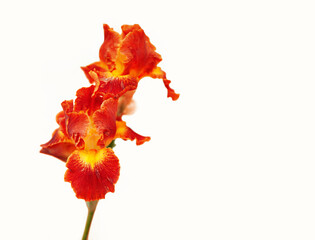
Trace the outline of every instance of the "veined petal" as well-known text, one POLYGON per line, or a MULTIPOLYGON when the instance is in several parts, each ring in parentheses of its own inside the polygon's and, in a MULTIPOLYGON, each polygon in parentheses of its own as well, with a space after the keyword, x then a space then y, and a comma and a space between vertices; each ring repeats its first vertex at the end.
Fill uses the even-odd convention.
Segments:
POLYGON ((128 75, 124 76, 114 77, 112 77, 101 79, 97 91, 95 91, 95 94, 103 94, 103 98, 105 99, 112 98, 116 98, 116 99, 123 95, 125 93, 129 91, 135 90, 137 87, 138 83, 137 79, 128 75))
POLYGON ((97 151, 95 150, 82 150, 73 152, 68 158, 66 166, 68 169, 65 174, 65 181, 70 182, 73 189, 76 194, 77 198, 82 199, 86 201, 92 201, 105 198, 106 192, 114 192, 115 190, 114 184, 118 181, 120 168, 119 161, 115 155, 112 149, 108 148, 104 148, 97 151))
POLYGON ((103 25, 104 33, 104 41, 99 51, 99 57, 101 61, 105 63, 108 68, 109 71, 112 71, 115 67, 115 63, 119 46, 120 46, 121 38, 120 34, 116 32, 106 24, 103 25))
POLYGON ((117 127, 115 138, 120 138, 124 140, 130 140, 132 141, 136 139, 136 145, 140 145, 147 141, 148 141, 152 138, 149 137, 145 137, 140 135, 135 132, 130 128, 126 126, 126 122, 122 121, 116 121, 116 129, 117 127))
POLYGON ((60 128, 58 128, 53 132, 52 139, 46 143, 41 145, 42 149, 39 151, 42 153, 50 155, 55 157, 63 161, 66 161, 69 155, 75 150, 75 146, 73 142, 67 135, 62 132, 60 128))

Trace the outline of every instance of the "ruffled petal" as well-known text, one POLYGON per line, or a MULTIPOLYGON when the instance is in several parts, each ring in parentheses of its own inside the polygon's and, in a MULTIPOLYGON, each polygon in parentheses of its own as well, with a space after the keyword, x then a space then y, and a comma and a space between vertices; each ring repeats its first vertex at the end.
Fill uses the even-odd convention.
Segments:
POLYGON ((42 149, 39 151, 42 153, 53 156, 63 161, 66 161, 69 155, 75 150, 75 146, 72 140, 65 134, 64 134, 60 128, 58 128, 53 132, 52 139, 46 143, 41 145, 42 149))
POLYGON ((95 92, 96 96, 98 94, 102 94, 104 99, 113 98, 117 99, 127 92, 130 91, 136 90, 137 86, 138 86, 138 82, 136 78, 126 75, 127 76, 111 77, 105 79, 101 79, 99 83, 98 89, 95 92))
POLYGON ((175 93, 175 91, 169 86, 171 82, 171 81, 166 78, 166 73, 159 67, 157 67, 148 75, 153 78, 158 78, 163 79, 163 82, 165 86, 166 87, 168 92, 167 97, 171 97, 173 101, 177 100, 179 98, 180 94, 175 93))
POLYGON ((124 140, 130 140, 132 141, 136 139, 136 145, 140 145, 150 140, 152 138, 142 136, 136 133, 130 128, 126 126, 126 122, 122 121, 116 121, 116 129, 117 127, 115 138, 120 138, 124 140))
POLYGON ((68 135, 68 136, 72 138, 75 142, 76 147, 80 149, 83 149, 85 145, 84 144, 83 138, 87 135, 89 124, 90 123, 87 114, 83 113, 71 112, 73 113, 68 113, 66 119, 66 127, 68 135))
POLYGON ((157 65, 162 59, 160 55, 154 51, 156 49, 144 32, 138 25, 129 26, 125 25, 122 27, 124 39, 122 41, 118 57, 116 63, 117 73, 120 74, 125 75, 129 74, 136 77, 141 78, 148 75, 157 65))
POLYGON ((92 201, 100 199, 104 199, 107 192, 114 192, 115 190, 114 184, 118 181, 120 169, 119 161, 112 150, 113 149, 107 148, 103 148, 98 151, 94 150, 82 150, 73 152, 69 157, 66 166, 68 169, 65 174, 65 181, 70 182, 73 189, 77 197, 86 201, 92 201))
POLYGON ((92 103, 92 95, 94 92, 95 85, 92 85, 91 86, 86 88, 87 87, 80 88, 76 93, 77 99, 76 97, 74 109, 77 112, 81 111, 85 112, 89 110, 92 103))
POLYGON ((92 118, 96 131, 101 137, 98 141, 97 145, 102 146, 100 147, 105 147, 110 144, 114 137, 116 132, 116 124, 115 119, 116 121, 117 105, 117 100, 112 99, 108 99, 103 102, 103 103, 100 109, 100 110, 95 111, 92 118))
POLYGON ((121 38, 120 34, 116 32, 106 24, 103 25, 104 33, 104 41, 99 51, 99 57, 102 62, 105 63, 109 71, 112 71, 115 67, 115 63, 119 46, 120 46, 121 38))
POLYGON ((103 62, 96 62, 81 68, 85 74, 91 84, 95 82, 95 80, 90 74, 91 71, 94 71, 98 76, 102 76, 103 75, 110 70, 108 69, 107 65, 103 62))

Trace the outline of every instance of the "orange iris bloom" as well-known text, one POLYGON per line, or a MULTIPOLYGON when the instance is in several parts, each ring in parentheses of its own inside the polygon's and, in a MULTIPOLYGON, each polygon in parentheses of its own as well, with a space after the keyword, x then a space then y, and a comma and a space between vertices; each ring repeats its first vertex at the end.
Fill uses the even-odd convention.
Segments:
POLYGON ((59 128, 54 131, 51 140, 41 146, 41 152, 55 157, 65 162, 68 169, 65 174, 65 181, 70 182, 72 187, 78 198, 88 201, 92 201, 104 198, 107 192, 114 192, 114 186, 118 179, 120 167, 118 159, 109 145, 114 139, 119 138, 126 140, 136 140, 137 146, 151 139, 148 137, 141 136, 128 127, 122 119, 123 115, 131 111, 131 100, 140 79, 146 76, 162 79, 168 91, 168 96, 175 100, 179 97, 169 85, 170 81, 166 79, 166 74, 156 65, 162 60, 160 55, 155 52, 155 47, 150 43, 149 39, 139 25, 123 25, 121 35, 111 29, 108 25, 104 25, 105 38, 99 52, 100 61, 82 68, 92 86, 79 89, 76 94, 76 100, 62 102, 63 111, 57 114, 56 118, 59 128))

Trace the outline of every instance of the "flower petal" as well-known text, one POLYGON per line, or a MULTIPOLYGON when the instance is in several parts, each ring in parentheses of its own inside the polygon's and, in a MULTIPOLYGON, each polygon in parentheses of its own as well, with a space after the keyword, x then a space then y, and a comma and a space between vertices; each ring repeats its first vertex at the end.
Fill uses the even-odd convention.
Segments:
POLYGON ((85 112, 89 110, 92 103, 92 98, 91 98, 94 91, 95 86, 94 85, 90 85, 92 86, 85 88, 87 87, 80 88, 76 93, 77 99, 76 97, 74 109, 77 112, 81 111, 85 112))
POLYGON ((115 155, 112 149, 108 148, 103 148, 98 151, 94 150, 78 150, 74 152, 69 156, 66 166, 68 169, 65 174, 65 181, 70 182, 73 189, 76 194, 77 198, 82 199, 86 201, 92 201, 105 198, 106 192, 114 192, 115 190, 114 184, 118 181, 120 168, 119 161, 115 155))
POLYGON ((124 140, 130 140, 132 141, 136 139, 136 145, 140 145, 147 141, 148 141, 152 138, 142 136, 136 133, 130 128, 126 126, 126 122, 122 121, 116 121, 116 129, 117 127, 115 138, 120 138, 124 140))
POLYGON ((66 135, 62 132, 60 128, 58 128, 53 132, 52 139, 46 143, 41 145, 42 149, 39 151, 42 153, 53 156, 63 161, 66 161, 69 155, 75 150, 75 146, 72 140, 66 135))
POLYGON ((90 71, 94 71, 95 72, 100 76, 109 71, 107 65, 103 62, 96 62, 81 68, 84 72, 86 76, 91 84, 95 82, 95 79, 90 75, 90 71))
POLYGON ((157 65, 162 59, 160 55, 155 52, 155 48, 153 44, 151 44, 149 39, 139 25, 135 25, 131 26, 127 25, 122 26, 124 39, 122 41, 118 57, 116 62, 117 74, 125 75, 129 74, 136 77, 141 78, 148 75, 157 65))
POLYGON ((95 92, 95 94, 103 94, 104 99, 113 98, 118 98, 128 91, 131 91, 136 89, 138 84, 138 82, 136 78, 127 75, 127 76, 112 77, 104 79, 99 79, 101 80, 99 84, 98 88, 95 92))
POLYGON ((83 139, 87 134, 88 129, 89 125, 89 119, 86 113, 82 113, 72 112, 73 113, 68 113, 66 119, 66 127, 68 135, 72 138, 75 142, 76 147, 80 149, 84 148, 84 143, 83 139))
POLYGON ((175 91, 169 86, 171 82, 171 81, 166 78, 166 73, 159 67, 157 67, 148 75, 153 78, 158 78, 163 79, 163 82, 165 86, 166 87, 168 92, 167 97, 171 97, 173 101, 177 100, 179 98, 180 94, 175 93, 175 91))
POLYGON ((94 112, 93 117, 92 117, 94 125, 96 129, 97 133, 101 135, 101 137, 98 142, 97 145, 102 146, 100 147, 105 147, 110 144, 114 137, 116 132, 116 126, 115 119, 116 121, 117 104, 117 100, 112 99, 108 99, 103 102, 103 103, 100 109, 94 112))
POLYGON ((99 51, 99 57, 101 61, 105 63, 109 71, 112 71, 115 67, 115 63, 117 55, 117 52, 120 45, 121 39, 120 34, 116 32, 106 24, 103 25, 104 33, 104 41, 99 51))

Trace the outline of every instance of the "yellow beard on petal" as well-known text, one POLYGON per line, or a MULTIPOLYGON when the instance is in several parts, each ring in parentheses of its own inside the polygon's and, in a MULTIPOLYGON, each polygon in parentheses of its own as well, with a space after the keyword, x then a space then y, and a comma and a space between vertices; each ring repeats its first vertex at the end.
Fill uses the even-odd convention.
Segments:
POLYGON ((100 161, 103 159, 103 153, 102 149, 100 150, 91 149, 89 150, 81 150, 79 154, 80 154, 80 160, 85 164, 90 166, 92 170, 93 168, 94 170, 95 165, 100 161))

